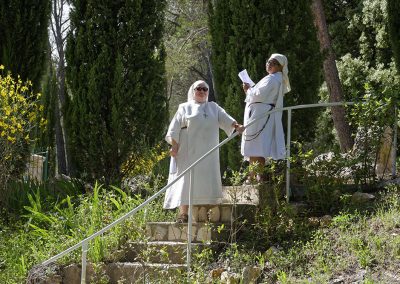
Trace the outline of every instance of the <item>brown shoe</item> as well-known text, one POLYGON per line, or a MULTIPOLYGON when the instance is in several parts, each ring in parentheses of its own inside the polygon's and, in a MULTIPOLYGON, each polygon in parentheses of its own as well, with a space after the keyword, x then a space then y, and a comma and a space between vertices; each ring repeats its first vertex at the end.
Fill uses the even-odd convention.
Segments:
POLYGON ((184 213, 180 213, 182 214, 179 214, 176 220, 176 223, 182 224, 183 223, 187 223, 188 221, 188 214, 184 213))

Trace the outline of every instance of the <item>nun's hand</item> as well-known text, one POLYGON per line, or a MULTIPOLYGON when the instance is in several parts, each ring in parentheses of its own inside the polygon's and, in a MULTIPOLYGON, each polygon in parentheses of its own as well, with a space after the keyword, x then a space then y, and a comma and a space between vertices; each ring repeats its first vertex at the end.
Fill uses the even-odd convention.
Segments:
POLYGON ((241 134, 245 131, 245 127, 242 125, 240 123, 236 129, 236 131, 240 134, 241 134))
POLYGON ((249 88, 250 88, 250 84, 246 83, 243 83, 242 87, 243 87, 244 92, 246 93, 249 88))
POLYGON ((179 146, 179 144, 173 144, 170 149, 170 156, 175 157, 176 157, 178 152, 179 146))

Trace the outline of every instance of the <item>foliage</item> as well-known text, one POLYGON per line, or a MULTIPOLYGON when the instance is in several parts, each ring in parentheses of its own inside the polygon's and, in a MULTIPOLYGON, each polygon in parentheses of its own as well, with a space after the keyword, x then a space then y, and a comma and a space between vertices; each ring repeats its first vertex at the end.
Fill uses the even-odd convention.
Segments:
MULTIPOLYGON (((393 60, 394 55, 390 47, 390 39, 388 31, 388 1, 371 0, 345 1, 340 0, 336 1, 329 1, 325 3, 329 28, 338 58, 337 64, 346 101, 365 102, 364 108, 357 107, 355 111, 352 107, 348 107, 347 112, 352 125, 352 129, 356 139, 363 127, 370 127, 364 120, 368 115, 368 121, 375 119, 373 123, 382 127, 394 125, 387 118, 394 118, 391 109, 398 101, 398 96, 400 88, 400 79, 393 60), (377 100, 378 105, 385 105, 383 112, 374 109, 375 105, 371 102, 377 100), (360 110, 366 112, 361 115, 360 110)), ((319 119, 319 125, 318 138, 316 144, 321 151, 328 151, 334 149, 326 137, 326 133, 333 133, 328 108, 319 119)), ((321 89, 320 94, 321 100, 326 101, 325 90, 321 89)), ((371 136, 375 141, 379 141, 381 136, 371 136)), ((365 128, 364 134, 369 133, 365 128)), ((374 148, 379 151, 379 146, 374 148)))
POLYGON ((160 166, 160 162, 169 157, 169 153, 161 143, 159 143, 152 148, 150 147, 144 147, 137 152, 131 154, 129 158, 122 167, 122 171, 125 177, 134 177, 140 175, 149 175, 152 173, 157 173, 157 168, 160 166))
POLYGON ((364 90, 363 86, 367 84, 375 93, 385 97, 393 97, 393 93, 398 93, 399 87, 399 82, 393 60, 393 55, 390 44, 388 29, 388 12, 386 7, 387 1, 367 0, 362 0, 362 9, 358 9, 348 24, 348 30, 357 33, 359 37, 357 40, 359 54, 343 54, 339 66, 341 76, 346 92, 348 99, 361 99, 362 95, 358 96, 360 90, 364 90), (358 84, 354 86, 354 81, 358 84))
MULTIPOLYGON (((317 153, 326 153, 331 151, 336 152, 340 152, 340 146, 338 142, 339 141, 336 130, 333 124, 331 108, 324 108, 321 112, 316 121, 316 128, 315 133, 316 139, 308 143, 304 143, 306 149, 313 149, 317 153)), ((329 101, 329 96, 328 89, 325 82, 323 83, 319 91, 320 98, 320 102, 325 102, 329 101)))
POLYGON ((400 73, 400 21, 398 16, 400 13, 400 5, 399 1, 393 0, 387 0, 388 23, 389 33, 389 39, 390 37, 392 51, 394 56, 398 73, 400 73))
MULTIPOLYGON (((390 137, 385 137, 385 132, 392 128, 395 121, 394 112, 394 100, 388 96, 387 97, 379 98, 379 94, 367 93, 364 102, 356 105, 353 109, 351 114, 354 121, 358 123, 357 136, 358 144, 354 151, 354 156, 358 156, 364 165, 370 164, 370 171, 365 173, 365 178, 375 177, 375 170, 378 162, 382 163, 386 160, 381 153, 388 144, 391 150, 393 138, 390 130, 390 137), (390 141, 384 141, 388 139, 390 141)), ((384 165, 389 169, 391 165, 384 165)))
POLYGON ((49 63, 46 69, 46 73, 43 79, 42 88, 41 105, 43 105, 43 116, 46 121, 46 128, 39 132, 39 131, 35 133, 35 137, 38 137, 33 148, 33 151, 38 152, 36 151, 42 152, 47 151, 47 169, 48 177, 56 177, 56 171, 59 171, 59 168, 56 164, 58 161, 56 157, 57 153, 56 146, 56 110, 59 108, 55 106, 58 100, 56 95, 57 91, 57 85, 54 67, 49 63))
POLYGON ((71 153, 76 175, 84 173, 88 179, 103 179, 108 183, 121 179, 121 167, 131 152, 135 152, 143 141, 150 146, 158 142, 164 130, 167 114, 167 109, 165 92, 164 67, 165 54, 162 41, 164 6, 166 1, 116 1, 104 3, 89 3, 78 1, 72 1, 71 22, 71 30, 68 38, 66 55, 67 63, 67 79, 71 92, 71 101, 68 108, 68 129, 71 153))
POLYGON ((31 80, 33 90, 36 94, 40 89, 40 84, 46 59, 46 55, 48 42, 48 32, 47 30, 50 17, 51 5, 51 1, 46 0, 34 1, 5 0, 0 2, 0 64, 2 64, 13 74, 19 74, 23 81, 31 80))
MULTIPOLYGON (((391 272, 399 271, 398 260, 400 256, 398 235, 400 203, 398 186, 390 186, 381 196, 373 210, 367 211, 351 210, 345 207, 340 213, 333 217, 332 224, 325 227, 315 228, 308 223, 306 216, 298 215, 284 202, 280 203, 281 193, 275 191, 273 200, 280 202, 276 207, 270 207, 273 213, 263 218, 260 210, 256 222, 256 227, 245 231, 249 241, 229 244, 221 250, 205 250, 193 254, 193 269, 189 277, 191 281, 205 282, 210 268, 223 267, 229 271, 239 273, 246 266, 259 266, 262 270, 261 280, 273 283, 279 279, 289 284, 303 281, 328 282, 339 275, 351 279, 366 269, 368 279, 376 280, 383 275, 381 269, 391 272)), ((1 219, 0 244, 0 281, 7 283, 20 283, 32 265, 40 262, 68 247, 122 215, 143 201, 138 195, 133 197, 116 187, 106 189, 98 185, 88 195, 68 196, 64 198, 44 200, 35 188, 31 188, 24 219, 18 221, 1 219)), ((140 212, 122 226, 118 226, 94 242, 90 244, 89 261, 109 261, 115 259, 115 250, 125 244, 126 240, 143 240, 144 233, 142 229, 144 212, 140 212), (127 226, 134 230, 126 230, 127 226)), ((79 262, 80 250, 62 259, 61 263, 79 262)), ((174 278, 176 282, 186 282, 188 276, 183 274, 174 278)), ((152 212, 154 207, 149 207, 150 215, 155 213, 153 220, 160 220, 160 212, 152 212)), ((273 170, 279 173, 279 165, 273 170)), ((68 192, 75 192, 72 187, 68 192)), ((268 206, 273 204, 262 203, 268 206)))
MULTIPOLYGON (((215 262, 209 257, 209 253, 200 256, 194 261, 199 261, 202 265, 195 266, 197 270, 192 279, 206 281, 198 275, 205 275, 210 268, 225 269, 236 273, 248 265, 256 265, 262 269, 261 283, 268 283, 329 283, 339 279, 346 283, 356 282, 364 279, 372 283, 384 282, 390 283, 395 281, 399 265, 400 250, 398 248, 400 241, 398 230, 399 225, 400 199, 398 186, 390 186, 382 193, 371 211, 363 211, 346 209, 334 216, 330 224, 313 229, 303 218, 298 218, 292 221, 297 227, 290 231, 291 224, 287 222, 288 234, 284 239, 275 238, 273 243, 267 242, 263 248, 253 250, 255 243, 264 242, 263 233, 245 232, 254 236, 247 245, 232 244, 219 253, 220 258, 215 262), (292 234, 298 235, 289 241, 292 234)), ((269 232, 272 238, 280 231, 278 230, 269 232)))
POLYGON ((354 110, 357 109, 359 114, 366 115, 359 121, 366 121, 362 132, 360 130, 356 140, 356 147, 351 153, 340 153, 339 149, 334 150, 327 153, 319 154, 312 150, 307 151, 305 146, 298 142, 292 142, 291 175, 291 183, 293 198, 302 199, 310 205, 310 210, 315 214, 321 214, 324 212, 334 213, 339 211, 343 206, 347 204, 347 200, 342 198, 344 194, 352 193, 357 190, 371 189, 376 184, 377 178, 376 172, 377 164, 380 154, 380 143, 382 135, 382 127, 374 126, 376 122, 376 118, 372 118, 372 113, 380 116, 386 106, 381 105, 375 100, 370 101, 375 107, 365 103, 357 105, 354 110), (373 108, 374 112, 364 110, 373 108), (298 193, 304 191, 304 196, 298 193))
POLYGON ((208 1, 186 0, 168 0, 166 9, 165 24, 164 42, 166 50, 166 73, 168 84, 168 94, 170 110, 170 114, 173 114, 177 108, 178 104, 185 102, 187 99, 187 92, 191 84, 195 81, 201 79, 207 82, 210 87, 209 92, 209 101, 215 101, 213 86, 213 81, 210 65, 211 46, 209 30, 207 24, 207 13, 208 1))
MULTIPOLYGON (((19 178, 25 169, 29 157, 30 151, 29 147, 32 142, 31 135, 32 131, 37 124, 37 119, 41 117, 42 108, 39 103, 40 94, 33 93, 31 81, 23 82, 20 77, 15 80, 9 72, 5 77, 3 73, 4 66, 0 65, 0 158, 0 190, 2 196, 9 180, 12 178, 19 178)), ((41 118, 40 125, 44 126, 46 121, 41 118)))
MULTIPOLYGON (((212 60, 215 79, 214 83, 218 101, 232 116, 239 120, 243 116, 244 102, 244 95, 237 73, 246 68, 255 83, 265 75, 265 63, 270 54, 277 52, 284 54, 288 57, 289 65, 289 76, 291 80, 292 92, 285 97, 285 105, 315 103, 317 99, 316 92, 321 82, 321 57, 319 51, 319 47, 312 19, 309 1, 267 1, 253 2, 238 0, 234 1, 216 1, 210 9, 210 29, 212 37, 212 60)), ((311 140, 313 136, 313 128, 309 127, 310 123, 315 119, 318 109, 295 112, 292 123, 293 127, 292 135, 297 139, 311 140)), ((237 170, 240 164, 239 145, 240 141, 236 140, 228 144, 226 148, 221 150, 222 167, 237 170)))
MULTIPOLYGON (((68 182, 63 182, 57 185, 63 190, 74 195, 66 195, 59 192, 52 196, 48 191, 45 197, 42 192, 46 192, 46 188, 38 187, 33 183, 25 185, 25 190, 28 192, 22 219, 17 219, 11 215, 0 217, 0 283, 21 283, 25 278, 28 271, 34 264, 38 264, 73 245, 97 231, 140 204, 144 200, 139 196, 130 196, 117 187, 105 188, 97 183, 92 193, 81 195, 76 183, 68 182)), ((113 259, 112 253, 129 239, 134 240, 143 237, 143 212, 141 211, 122 224, 116 226, 107 233, 97 238, 89 244, 88 260, 94 262, 103 261, 107 259, 113 259)), ((61 263, 80 262, 81 250, 77 250, 60 260, 61 263)))

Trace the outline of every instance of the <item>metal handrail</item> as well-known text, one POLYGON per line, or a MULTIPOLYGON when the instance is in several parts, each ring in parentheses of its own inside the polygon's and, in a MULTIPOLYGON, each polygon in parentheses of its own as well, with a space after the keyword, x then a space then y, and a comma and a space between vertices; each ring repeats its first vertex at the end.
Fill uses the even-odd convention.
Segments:
POLYGON ((329 103, 322 103, 314 104, 300 105, 289 107, 283 108, 283 110, 288 110, 287 131, 287 135, 286 156, 286 161, 287 165, 286 170, 286 201, 289 202, 290 200, 291 193, 290 188, 290 166, 291 168, 290 159, 290 149, 291 139, 291 114, 292 110, 297 109, 313 108, 318 107, 330 107, 344 105, 351 105, 356 104, 353 102, 333 102, 329 103))
MULTIPOLYGON (((43 262, 42 265, 47 265, 55 261, 82 246, 82 273, 86 272, 86 255, 88 243, 97 236, 101 235, 110 229, 129 218, 158 197, 177 181, 190 171, 200 162, 213 152, 231 140, 238 135, 238 132, 234 132, 229 136, 202 156, 186 169, 173 180, 141 204, 105 227, 71 247, 43 262)), ((267 112, 256 117, 246 125, 244 127, 246 128, 250 126, 260 119, 268 115, 278 112, 288 111, 286 157, 287 162, 286 181, 286 193, 287 201, 289 201, 290 195, 290 154, 291 132, 291 111, 297 109, 301 109, 319 107, 330 107, 344 105, 352 105, 356 103, 352 102, 334 102, 332 103, 324 103, 301 105, 279 108, 275 108, 267 112)), ((187 263, 188 269, 190 272, 191 244, 192 209, 191 194, 191 190, 190 188, 189 199, 188 238, 187 263)), ((81 275, 81 283, 85 283, 85 279, 86 275, 81 275)), ((192 174, 191 176, 191 184, 192 182, 192 174)))

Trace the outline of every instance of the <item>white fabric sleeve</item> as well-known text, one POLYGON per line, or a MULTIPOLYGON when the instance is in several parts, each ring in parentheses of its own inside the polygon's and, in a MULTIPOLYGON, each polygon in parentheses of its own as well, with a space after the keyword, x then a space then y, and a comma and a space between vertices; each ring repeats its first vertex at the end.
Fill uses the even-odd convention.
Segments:
POLYGON ((269 76, 267 76, 267 78, 252 88, 248 89, 246 93, 246 101, 250 103, 257 102, 266 102, 268 98, 268 95, 272 93, 276 93, 273 91, 278 87, 277 84, 276 80, 269 76))
POLYGON ((184 124, 184 108, 181 106, 179 106, 178 109, 170 123, 165 139, 168 143, 172 145, 172 139, 176 141, 179 145, 179 137, 181 129, 184 124))
POLYGON ((227 114, 225 110, 217 104, 216 105, 218 112, 218 117, 219 127, 224 130, 225 133, 229 136, 234 130, 234 128, 232 126, 233 123, 237 121, 233 118, 228 114, 227 114))

